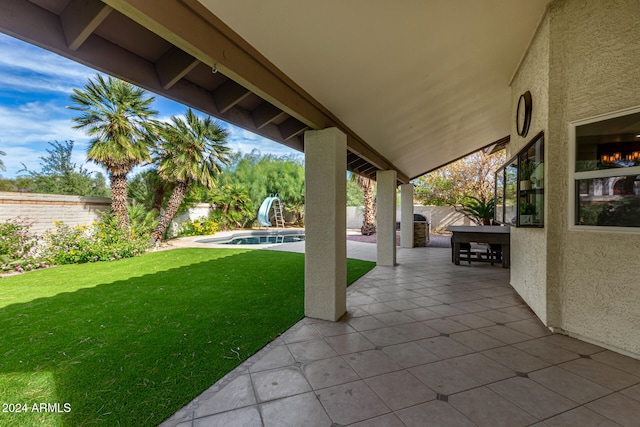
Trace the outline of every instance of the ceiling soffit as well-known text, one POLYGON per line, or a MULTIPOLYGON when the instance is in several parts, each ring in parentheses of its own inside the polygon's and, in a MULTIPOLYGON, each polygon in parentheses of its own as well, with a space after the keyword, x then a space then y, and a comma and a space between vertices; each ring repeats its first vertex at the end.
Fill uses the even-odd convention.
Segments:
POLYGON ((247 0, 236 2, 221 0, 199 0, 216 16, 348 127, 393 164, 413 177, 502 139, 510 134, 511 110, 510 81, 535 32, 549 0, 403 0, 396 2, 373 0, 302 2, 295 0, 247 0))

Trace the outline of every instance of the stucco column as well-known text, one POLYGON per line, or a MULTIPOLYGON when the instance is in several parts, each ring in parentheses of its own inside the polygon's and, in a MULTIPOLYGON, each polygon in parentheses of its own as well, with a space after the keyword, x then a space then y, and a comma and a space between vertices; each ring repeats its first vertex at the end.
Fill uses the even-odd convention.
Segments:
POLYGON ((413 196, 413 192, 414 188, 413 184, 404 184, 400 186, 401 194, 400 205, 401 203, 401 248, 413 248, 414 244, 414 230, 413 217, 414 213, 413 196))
POLYGON ((335 127, 322 130, 305 132, 305 305, 305 316, 333 321, 338 320, 346 311, 346 154, 347 136, 335 127))
POLYGON ((396 266, 396 189, 397 173, 393 170, 388 171, 378 171, 376 176, 377 186, 377 265, 384 266, 396 266))

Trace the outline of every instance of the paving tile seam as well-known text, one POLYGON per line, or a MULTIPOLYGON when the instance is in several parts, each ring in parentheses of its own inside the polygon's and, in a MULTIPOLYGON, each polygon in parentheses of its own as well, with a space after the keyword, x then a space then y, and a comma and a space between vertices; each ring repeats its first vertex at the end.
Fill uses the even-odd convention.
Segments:
MULTIPOLYGON (((544 418, 539 418, 519 405, 517 403, 506 398, 509 402, 536 418, 537 418, 537 422, 533 424, 543 423, 554 418, 564 414, 575 410, 581 407, 585 407, 589 404, 610 396, 618 392, 612 392, 612 393, 605 395, 599 397, 590 401, 584 403, 580 403, 572 400, 569 397, 562 395, 565 399, 571 400, 571 402, 577 405, 568 409, 554 414, 544 418)), ((618 426, 619 424, 614 421, 603 414, 599 413, 596 411, 597 413, 618 426)), ((553 390, 547 389, 553 392, 553 390)), ((556 392, 554 393, 561 394, 556 392)), ((538 384, 543 386, 542 384, 538 384)))
MULTIPOLYGON (((561 362, 561 363, 538 369, 527 372, 527 378, 543 388, 556 394, 558 394, 576 404, 577 406, 562 412, 569 412, 577 407, 584 406, 604 398, 621 392, 639 385, 640 381, 623 389, 617 390, 613 390, 605 386, 594 381, 588 380, 608 390, 610 392, 582 403, 572 399, 572 398, 550 388, 544 384, 529 376, 529 375, 539 371, 542 371, 551 367, 555 367, 584 379, 588 379, 563 368, 557 365, 567 362, 561 362)), ((517 372, 512 369, 505 366, 508 369, 514 372, 516 376, 506 378, 470 388, 454 393, 449 394, 448 397, 453 396, 472 390, 477 389, 499 383, 512 378, 518 377, 517 372)), ((505 398, 515 405, 519 406, 517 403, 505 398)), ((544 419, 549 419, 560 414, 557 414, 544 419)), ((630 398, 639 402, 640 401, 631 397, 630 398)), ((525 411, 527 409, 519 408, 525 411)), ((497 363, 501 363, 500 362, 493 360, 497 363)), ((426 365, 436 362, 431 362, 426 365)), ((539 421, 543 421, 541 418, 539 421)))

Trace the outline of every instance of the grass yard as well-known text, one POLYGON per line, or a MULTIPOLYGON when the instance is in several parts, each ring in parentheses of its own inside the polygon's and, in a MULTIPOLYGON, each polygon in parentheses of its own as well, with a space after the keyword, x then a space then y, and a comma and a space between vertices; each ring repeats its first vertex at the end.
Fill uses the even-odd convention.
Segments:
MULTIPOLYGON (((0 405, 0 426, 155 426, 179 409, 228 372, 303 317, 304 254, 271 251, 230 249, 178 249, 148 254, 116 262, 64 266, 0 279, 0 405)), ((348 280, 350 284, 371 269, 375 263, 356 260, 348 260, 348 280)))

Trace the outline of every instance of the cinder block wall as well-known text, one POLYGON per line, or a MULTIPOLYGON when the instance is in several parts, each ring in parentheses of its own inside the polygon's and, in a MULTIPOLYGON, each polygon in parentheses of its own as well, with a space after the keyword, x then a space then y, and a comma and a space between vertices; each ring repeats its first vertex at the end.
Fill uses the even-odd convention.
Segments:
POLYGON ((38 234, 42 234, 54 227, 54 220, 61 221, 71 226, 89 224, 100 219, 100 213, 110 208, 111 198, 106 198, 27 193, 0 192, 0 222, 19 217, 27 219, 34 222, 31 231, 38 234))

